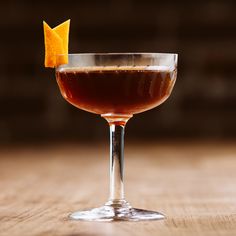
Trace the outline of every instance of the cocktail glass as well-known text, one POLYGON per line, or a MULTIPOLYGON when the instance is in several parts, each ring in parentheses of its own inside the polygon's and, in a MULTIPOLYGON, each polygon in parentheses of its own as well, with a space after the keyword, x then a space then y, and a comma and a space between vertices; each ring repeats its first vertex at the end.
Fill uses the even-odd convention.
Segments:
MULTIPOLYGON (((110 128, 110 194, 108 202, 102 207, 95 208, 76 212, 70 215, 70 219, 92 221, 110 221, 119 220, 130 221, 153 220, 163 219, 164 215, 156 211, 133 208, 125 199, 124 194, 124 132, 126 123, 133 115, 153 108, 161 104, 169 97, 175 82, 177 74, 177 54, 149 53, 97 53, 93 54, 68 54, 68 64, 61 65, 56 68, 56 77, 62 96, 71 104, 83 110, 100 115, 107 120, 110 128)), ((63 55, 57 55, 58 63, 63 55)))

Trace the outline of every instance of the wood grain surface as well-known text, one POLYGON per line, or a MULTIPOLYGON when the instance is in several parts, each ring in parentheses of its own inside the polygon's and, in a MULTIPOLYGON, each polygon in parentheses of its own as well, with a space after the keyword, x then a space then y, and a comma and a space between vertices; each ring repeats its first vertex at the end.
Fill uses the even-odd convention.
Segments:
POLYGON ((191 235, 208 236, 232 236, 236 235, 236 143, 161 143, 143 144, 126 144, 125 186, 127 199, 134 207, 157 210, 165 214, 168 218, 161 221, 139 222, 121 222, 103 223, 70 221, 67 217, 69 213, 76 210, 99 206, 107 200, 108 192, 108 146, 103 144, 87 146, 69 145, 57 145, 41 147, 18 147, 9 149, 1 147, 0 160, 0 235, 23 236, 29 235, 38 236, 56 235, 61 236, 130 235, 187 236, 191 235))

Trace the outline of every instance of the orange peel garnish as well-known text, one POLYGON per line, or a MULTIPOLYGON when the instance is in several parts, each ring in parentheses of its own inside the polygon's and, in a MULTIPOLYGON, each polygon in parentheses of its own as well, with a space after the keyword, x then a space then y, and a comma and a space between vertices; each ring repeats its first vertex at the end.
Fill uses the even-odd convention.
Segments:
POLYGON ((45 67, 54 67, 63 64, 67 64, 68 62, 68 50, 69 32, 70 20, 67 20, 61 24, 56 27, 52 29, 45 21, 43 22, 44 32, 45 53, 45 67), (58 55, 61 54, 61 56, 57 58, 56 54, 57 55, 58 55))

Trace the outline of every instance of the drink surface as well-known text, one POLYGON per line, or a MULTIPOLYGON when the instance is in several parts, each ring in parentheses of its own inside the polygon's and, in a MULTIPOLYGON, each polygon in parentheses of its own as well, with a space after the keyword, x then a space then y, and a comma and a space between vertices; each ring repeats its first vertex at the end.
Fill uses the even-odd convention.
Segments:
POLYGON ((111 67, 106 67, 63 68, 56 71, 56 77, 62 96, 71 104, 81 109, 98 114, 106 114, 110 113, 115 114, 133 114, 142 112, 153 108, 164 102, 170 94, 176 78, 176 70, 170 72, 167 68, 154 66, 146 67, 111 67))

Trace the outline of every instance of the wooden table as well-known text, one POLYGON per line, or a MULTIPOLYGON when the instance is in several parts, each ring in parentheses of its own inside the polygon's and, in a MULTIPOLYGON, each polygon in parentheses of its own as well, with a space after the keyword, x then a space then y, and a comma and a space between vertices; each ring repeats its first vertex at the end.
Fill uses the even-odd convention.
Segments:
POLYGON ((124 235, 193 236, 209 236, 236 235, 236 143, 163 143, 141 144, 126 144, 126 198, 136 207, 157 210, 166 214, 167 220, 144 222, 117 222, 109 223, 69 221, 67 217, 69 212, 90 207, 100 206, 107 200, 108 192, 108 146, 102 144, 86 146, 70 145, 57 145, 41 147, 15 148, 11 150, 2 147, 0 157, 0 236, 24 236, 28 235, 39 236, 56 235, 63 236, 124 235))

